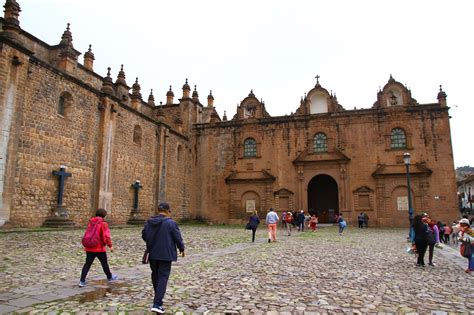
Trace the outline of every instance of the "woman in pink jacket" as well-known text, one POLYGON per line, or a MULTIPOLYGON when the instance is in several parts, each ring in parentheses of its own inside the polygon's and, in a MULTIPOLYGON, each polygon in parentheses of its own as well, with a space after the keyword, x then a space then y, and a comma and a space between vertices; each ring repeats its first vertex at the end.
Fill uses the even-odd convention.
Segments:
POLYGON ((98 258, 106 275, 109 282, 119 279, 117 275, 113 275, 110 270, 107 259, 106 249, 106 245, 109 247, 111 252, 113 252, 113 248, 108 224, 104 220, 107 214, 106 209, 97 209, 95 216, 90 219, 87 229, 83 238, 83 243, 86 254, 86 260, 82 270, 79 285, 79 287, 84 287, 86 284, 86 277, 91 266, 96 257, 98 258))

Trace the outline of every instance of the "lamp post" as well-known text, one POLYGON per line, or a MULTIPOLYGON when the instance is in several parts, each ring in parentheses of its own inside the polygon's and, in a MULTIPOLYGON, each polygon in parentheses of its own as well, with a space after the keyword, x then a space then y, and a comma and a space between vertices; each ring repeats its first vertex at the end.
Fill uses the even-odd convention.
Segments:
POLYGON ((404 153, 403 157, 404 163, 406 167, 407 187, 408 193, 408 209, 410 226, 409 233, 409 237, 411 241, 413 241, 414 235, 413 220, 414 222, 414 211, 412 203, 411 188, 410 174, 409 170, 410 162, 410 157, 411 159, 410 153, 404 153))

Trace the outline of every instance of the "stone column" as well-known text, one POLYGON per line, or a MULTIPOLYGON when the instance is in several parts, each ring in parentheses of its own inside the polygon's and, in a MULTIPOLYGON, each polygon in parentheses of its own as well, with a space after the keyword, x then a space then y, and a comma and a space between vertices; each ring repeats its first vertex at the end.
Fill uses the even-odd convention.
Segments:
POLYGON ((24 88, 28 73, 28 57, 16 50, 2 43, 0 43, 0 75, 2 78, 0 81, 0 226, 2 226, 12 219, 10 215, 13 204, 13 196, 15 184, 15 170, 17 157, 18 141, 21 118, 23 114, 21 110, 24 99, 24 88))
POLYGON ((109 222, 113 218, 112 209, 112 197, 113 193, 111 189, 112 176, 113 150, 115 127, 115 116, 116 111, 113 104, 108 97, 103 97, 99 106, 100 114, 100 136, 100 144, 98 164, 98 190, 99 194, 98 201, 98 208, 107 209, 109 222))

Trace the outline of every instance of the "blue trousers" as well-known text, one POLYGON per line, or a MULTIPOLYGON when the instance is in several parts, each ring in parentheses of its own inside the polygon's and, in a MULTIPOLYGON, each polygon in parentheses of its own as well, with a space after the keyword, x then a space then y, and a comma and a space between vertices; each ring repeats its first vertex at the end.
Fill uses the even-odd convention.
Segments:
POLYGON ((152 272, 151 277, 155 293, 154 298, 154 305, 163 306, 163 298, 165 294, 169 277, 171 270, 171 261, 154 260, 150 259, 149 262, 150 268, 152 272))

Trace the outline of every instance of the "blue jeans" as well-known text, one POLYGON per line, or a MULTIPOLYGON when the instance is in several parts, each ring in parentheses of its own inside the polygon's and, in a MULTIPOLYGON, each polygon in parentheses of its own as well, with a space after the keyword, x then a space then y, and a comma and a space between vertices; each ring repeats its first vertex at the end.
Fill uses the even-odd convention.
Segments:
POLYGON ((151 276, 155 294, 154 297, 154 305, 163 306, 163 298, 165 294, 169 277, 171 270, 171 261, 154 260, 150 259, 149 262, 152 273, 151 276))

